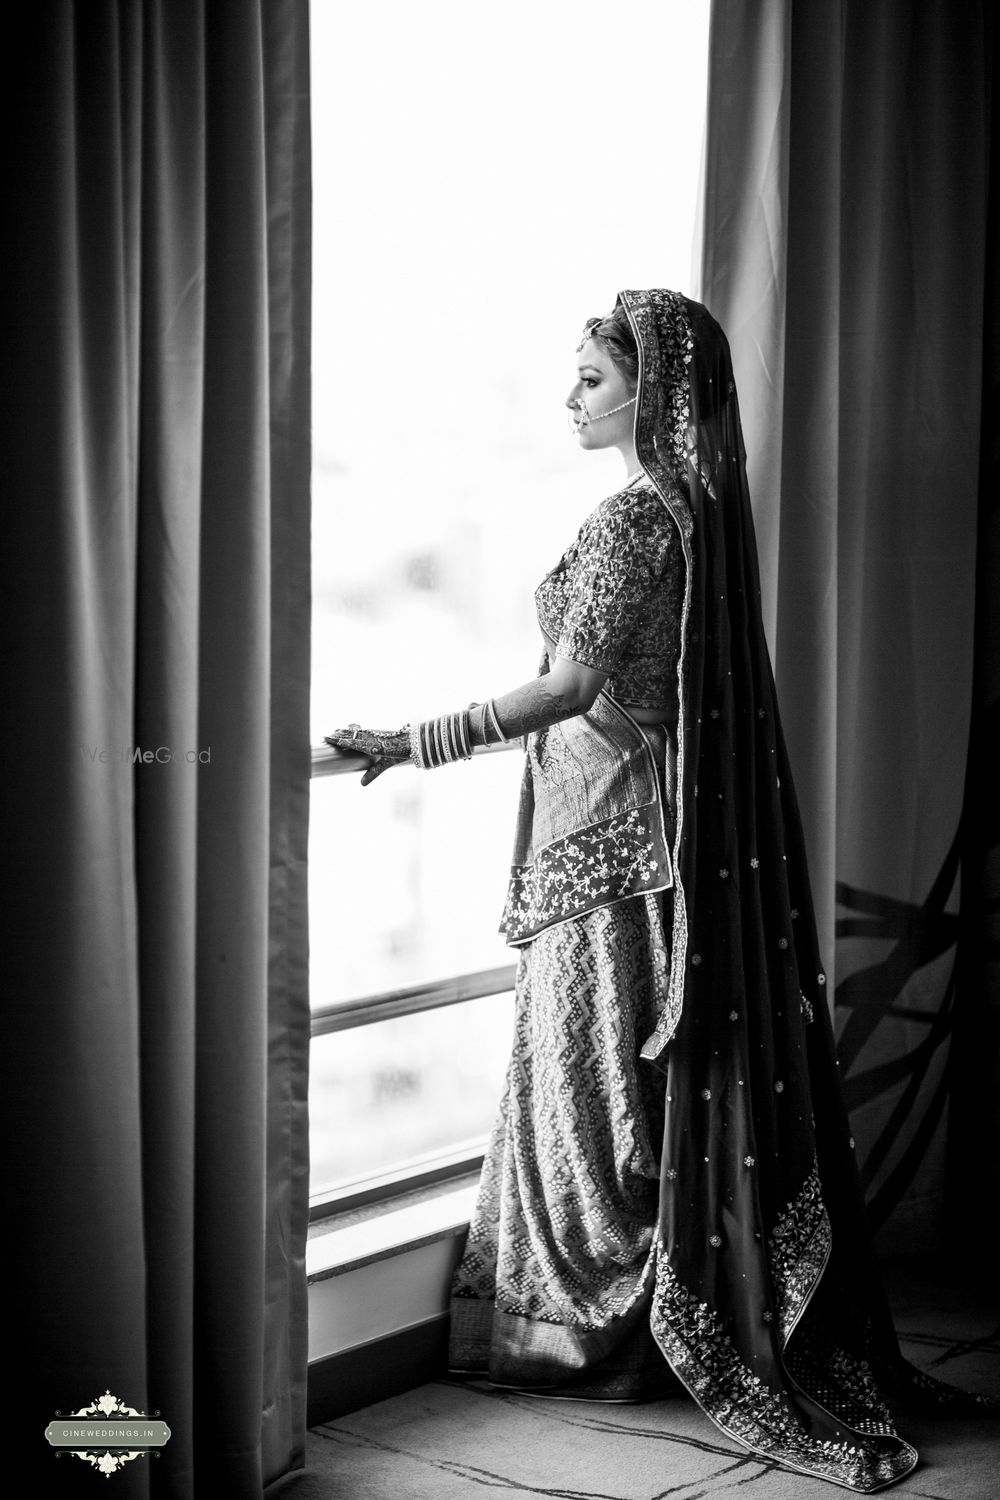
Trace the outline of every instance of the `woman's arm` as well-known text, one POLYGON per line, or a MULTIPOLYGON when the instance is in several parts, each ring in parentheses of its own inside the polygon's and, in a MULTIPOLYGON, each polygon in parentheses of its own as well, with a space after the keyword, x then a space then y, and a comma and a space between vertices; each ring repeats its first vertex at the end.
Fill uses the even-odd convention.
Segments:
MULTIPOLYGON (((493 701, 493 713, 504 738, 512 739, 588 711, 610 674, 556 656, 550 669, 537 678, 493 701)), ((326 742, 340 749, 368 756, 369 764, 362 777, 362 785, 366 786, 392 765, 405 763, 411 759, 410 727, 386 731, 366 730, 357 724, 325 737, 326 742)), ((469 737, 473 747, 496 743, 497 735, 493 719, 478 706, 468 714, 469 737)))
MULTIPOLYGON (((507 738, 514 739, 586 712, 592 707, 609 674, 557 656, 551 662, 549 671, 527 683, 493 700, 493 708, 500 727, 507 738)), ((482 732, 482 715, 478 711, 472 713, 470 726, 474 745, 478 746, 496 739, 489 734, 489 718, 485 719, 488 737, 484 740, 482 732)))

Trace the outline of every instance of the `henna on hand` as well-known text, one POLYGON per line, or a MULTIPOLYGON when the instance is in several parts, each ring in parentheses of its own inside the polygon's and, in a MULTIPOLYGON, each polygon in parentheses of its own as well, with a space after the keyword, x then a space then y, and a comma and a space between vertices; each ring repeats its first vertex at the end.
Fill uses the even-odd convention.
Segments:
POLYGON ((345 729, 339 729, 324 737, 325 743, 346 752, 367 757, 370 763, 361 778, 361 786, 367 786, 391 766, 405 763, 410 760, 410 744, 408 726, 397 730, 369 730, 352 723, 345 729))
MULTIPOLYGON (((471 704, 467 717, 463 712, 460 738, 464 738, 466 746, 480 747, 497 743, 498 738, 513 740, 589 711, 607 680, 608 673, 564 658, 548 656, 545 670, 537 677, 487 704, 471 704)), ((391 766, 411 761, 410 725, 396 730, 369 730, 355 723, 324 737, 326 742, 341 750, 366 757, 370 762, 361 780, 366 786, 391 766)), ((445 760, 457 758, 446 754, 445 760)))

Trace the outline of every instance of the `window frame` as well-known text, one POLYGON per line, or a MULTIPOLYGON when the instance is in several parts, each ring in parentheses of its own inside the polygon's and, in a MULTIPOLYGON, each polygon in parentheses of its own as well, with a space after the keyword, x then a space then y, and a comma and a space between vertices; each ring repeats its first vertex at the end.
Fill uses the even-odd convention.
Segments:
MULTIPOLYGON (((510 993, 514 988, 517 962, 369 995, 311 1010, 311 1038, 459 1003, 510 993)), ((459 1142, 449 1149, 426 1153, 386 1172, 363 1174, 311 1196, 309 1217, 312 1224, 351 1210, 375 1204, 419 1188, 445 1182, 481 1169, 488 1137, 482 1136, 459 1142)), ((311 749, 311 778, 362 773, 369 761, 364 757, 323 745, 311 749)), ((495 745, 477 753, 501 753, 522 748, 520 740, 495 745)))

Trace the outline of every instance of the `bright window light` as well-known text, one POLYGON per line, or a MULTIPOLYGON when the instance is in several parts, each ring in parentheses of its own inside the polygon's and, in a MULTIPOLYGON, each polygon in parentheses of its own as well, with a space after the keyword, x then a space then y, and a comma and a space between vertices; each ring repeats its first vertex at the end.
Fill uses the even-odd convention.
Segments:
MULTIPOLYGON (((313 742, 347 721, 390 728, 502 693, 534 676, 541 651, 532 594, 593 508, 624 475, 618 453, 581 454, 568 433, 565 406, 583 321, 611 309, 618 288, 664 285, 690 293, 705 97, 709 0, 661 0, 558 6, 515 0, 488 7, 450 0, 360 5, 314 0, 312 18, 314 211, 313 742)), ((513 752, 431 772, 391 771, 366 790, 355 776, 315 780, 310 856, 311 988, 316 1007, 514 960, 497 935, 515 814, 521 757, 513 752)), ((450 1007, 450 1021, 429 1043, 423 1082, 408 1080, 414 1155, 443 1139, 460 1083, 449 1092, 431 1082, 438 1048, 452 1046, 456 1059, 500 1044, 481 1018, 487 1003, 450 1007)), ((315 1140, 345 1124, 317 1083, 311 1100, 315 1140)), ((377 1074, 380 1025, 372 1025, 350 1066, 377 1074)), ((383 1107, 375 1084, 355 1091, 372 1113, 383 1107)), ((469 1133, 468 1110, 456 1108, 456 1139, 469 1133)))

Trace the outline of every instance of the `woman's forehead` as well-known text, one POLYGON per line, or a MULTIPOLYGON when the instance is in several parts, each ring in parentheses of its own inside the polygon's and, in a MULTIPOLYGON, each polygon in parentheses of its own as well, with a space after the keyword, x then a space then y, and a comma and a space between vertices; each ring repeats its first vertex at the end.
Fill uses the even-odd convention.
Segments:
POLYGON ((587 338, 579 348, 577 362, 578 368, 581 372, 586 368, 595 369, 600 372, 607 372, 614 368, 610 356, 600 343, 592 338, 587 338))

